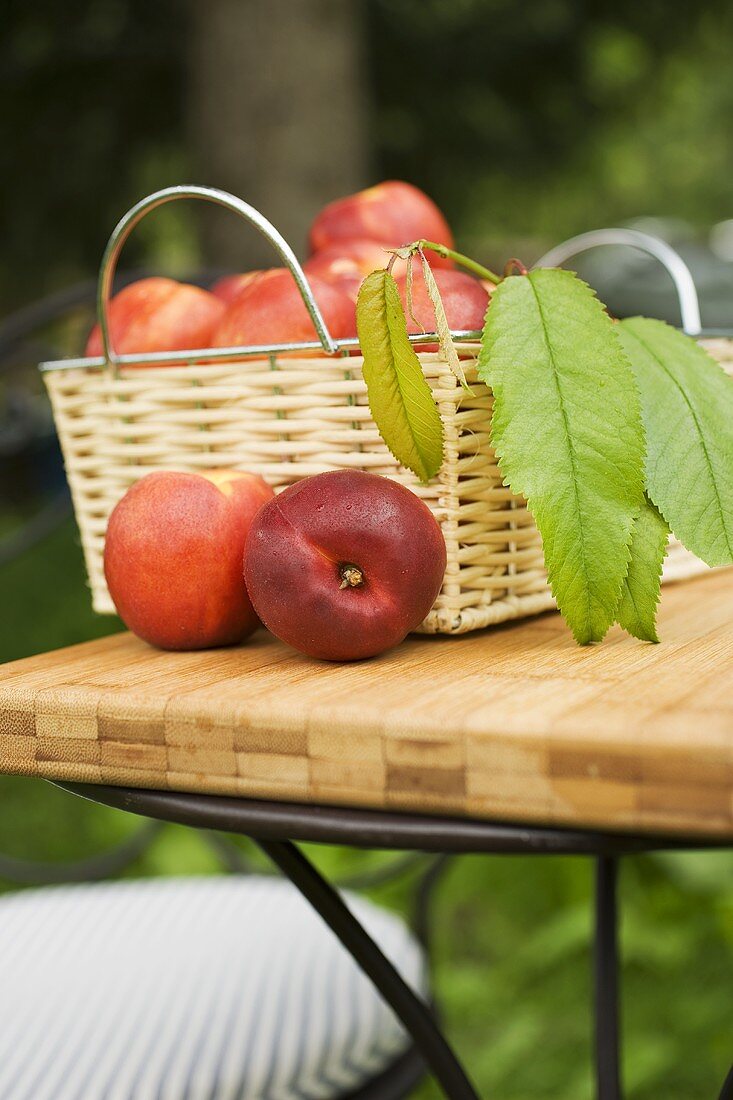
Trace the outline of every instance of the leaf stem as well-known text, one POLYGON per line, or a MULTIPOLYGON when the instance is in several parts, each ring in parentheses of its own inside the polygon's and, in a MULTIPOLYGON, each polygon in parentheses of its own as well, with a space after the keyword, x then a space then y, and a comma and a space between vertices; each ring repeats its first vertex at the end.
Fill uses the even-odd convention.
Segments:
POLYGON ((416 242, 417 247, 421 249, 429 249, 467 269, 481 278, 486 279, 495 284, 502 282, 502 276, 495 273, 467 256, 439 243, 422 239, 416 242))
POLYGON ((506 262, 504 273, 504 278, 508 277, 516 272, 520 275, 528 275, 528 268, 518 258, 512 258, 506 262))

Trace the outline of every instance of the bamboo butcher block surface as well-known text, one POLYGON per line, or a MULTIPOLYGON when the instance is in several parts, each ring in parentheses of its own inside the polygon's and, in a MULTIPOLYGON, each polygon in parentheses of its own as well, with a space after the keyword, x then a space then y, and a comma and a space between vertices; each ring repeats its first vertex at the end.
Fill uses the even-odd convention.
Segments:
POLYGON ((0 667, 0 771, 65 780, 473 816, 523 822, 733 836, 733 570, 666 588, 662 596, 659 646, 640 643, 614 630, 602 646, 577 648, 557 613, 457 638, 415 637, 380 659, 353 665, 325 665, 302 657, 262 632, 240 648, 194 653, 161 653, 125 633, 0 667))

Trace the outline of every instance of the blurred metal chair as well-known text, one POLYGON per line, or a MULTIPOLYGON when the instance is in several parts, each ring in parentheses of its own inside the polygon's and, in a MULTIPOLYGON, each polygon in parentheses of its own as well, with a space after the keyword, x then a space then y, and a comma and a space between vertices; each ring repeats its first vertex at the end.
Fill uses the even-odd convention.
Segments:
MULTIPOLYGON (((0 937, 6 953, 0 997, 0 1100, 132 1100, 152 1096, 173 1100, 401 1100, 423 1076, 424 1066, 399 1022, 327 927, 289 883, 256 868, 233 841, 216 833, 201 832, 229 875, 101 882, 123 872, 155 842, 163 825, 149 821, 130 838, 108 852, 68 865, 36 863, 0 856, 0 877, 19 885, 45 883, 44 887, 0 895, 0 937)), ((371 872, 346 879, 348 904, 410 985, 429 997, 427 946, 429 901, 446 861, 409 853, 371 872), (393 913, 354 895, 353 889, 373 887, 417 870, 413 931, 393 913)))

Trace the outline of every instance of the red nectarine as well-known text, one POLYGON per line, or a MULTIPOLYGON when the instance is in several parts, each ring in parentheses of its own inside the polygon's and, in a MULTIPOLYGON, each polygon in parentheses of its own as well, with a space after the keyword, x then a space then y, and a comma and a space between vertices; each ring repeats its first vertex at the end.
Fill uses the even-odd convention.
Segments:
MULTIPOLYGON (((364 239, 341 241, 312 255, 304 264, 304 269, 309 278, 314 275, 340 288, 356 303, 361 282, 373 271, 387 266, 391 259, 387 246, 371 240, 364 239)), ((426 251, 426 256, 431 267, 452 265, 450 261, 445 260, 434 252, 426 251)), ((391 271, 395 277, 406 270, 406 260, 396 259, 391 271)), ((400 247, 395 241, 394 247, 400 247)))
POLYGON ((242 576, 242 557, 246 537, 256 511, 274 496, 272 490, 261 477, 234 470, 214 470, 196 474, 162 471, 148 474, 132 486, 114 508, 108 524, 104 555, 105 577, 113 601, 126 626, 143 639, 163 649, 186 650, 234 644, 255 630, 259 622, 247 595, 242 576))
MULTIPOLYGON (((224 303, 208 291, 192 285, 165 278, 151 277, 131 283, 112 298, 109 307, 109 330, 113 350, 119 354, 188 350, 209 347, 214 329, 225 311, 224 303)), ((88 339, 85 354, 89 356, 102 356, 102 343, 99 325, 95 325, 88 339)))
MULTIPOLYGON (((454 241, 452 233, 443 215, 436 205, 427 195, 414 185, 401 181, 386 181, 375 186, 332 202, 323 208, 312 223, 309 235, 310 251, 314 253, 343 241, 370 239, 392 247, 401 246, 422 238, 453 247, 454 241)), ((433 254, 432 263, 436 266, 452 266, 451 262, 433 254)))
MULTIPOLYGON (((264 345, 268 344, 313 341, 317 339, 315 328, 292 275, 287 269, 279 268, 264 272, 241 291, 230 305, 213 334, 213 346, 219 347, 264 345)), ((352 337, 356 335, 354 302, 341 290, 316 277, 308 281, 333 339, 352 337)))
POLYGON ((440 590, 446 565, 446 549, 440 527, 427 506, 404 486, 380 476, 357 471, 341 470, 306 478, 285 490, 256 515, 245 545, 244 570, 249 595, 260 619, 277 637, 312 657, 336 661, 366 659, 398 644, 425 619, 440 590))
MULTIPOLYGON (((462 271, 437 270, 434 274, 449 326, 453 331, 482 331, 489 298, 488 292, 478 280, 462 271)), ((398 276, 396 281, 405 312, 409 333, 432 332, 436 331, 436 323, 434 309, 427 290, 419 256, 413 263, 412 298, 412 313, 407 313, 406 273, 398 276)), ((434 350, 437 345, 420 345, 419 350, 434 350)))
POLYGON ((243 289, 263 274, 263 270, 254 270, 250 272, 226 275, 215 281, 210 288, 210 292, 228 305, 236 298, 243 289))
POLYGON ((359 288, 365 277, 373 271, 387 266, 390 256, 383 245, 371 240, 354 240, 340 242, 322 250, 310 257, 303 265, 309 280, 314 276, 341 289, 356 303, 359 288))

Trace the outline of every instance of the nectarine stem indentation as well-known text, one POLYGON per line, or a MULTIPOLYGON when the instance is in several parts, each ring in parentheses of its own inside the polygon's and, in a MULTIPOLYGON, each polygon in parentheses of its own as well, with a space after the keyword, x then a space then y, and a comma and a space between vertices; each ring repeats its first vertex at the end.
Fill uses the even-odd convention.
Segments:
POLYGON ((364 574, 360 568, 350 563, 342 563, 339 567, 339 575, 341 579, 340 588, 342 589, 360 587, 364 582, 364 574))

